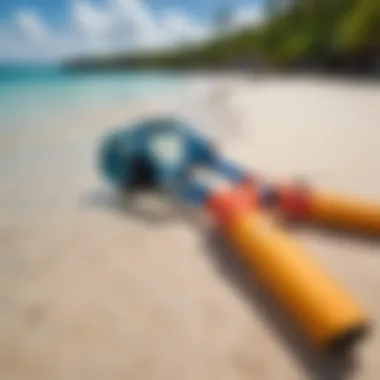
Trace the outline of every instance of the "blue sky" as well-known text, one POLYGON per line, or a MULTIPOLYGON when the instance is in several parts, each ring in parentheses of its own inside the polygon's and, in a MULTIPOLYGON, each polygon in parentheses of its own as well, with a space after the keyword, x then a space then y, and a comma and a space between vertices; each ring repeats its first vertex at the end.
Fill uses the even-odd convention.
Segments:
POLYGON ((211 37, 214 32, 212 21, 217 10, 224 6, 229 7, 233 13, 231 28, 238 28, 250 23, 259 23, 264 17, 264 0, 0 0, 0 61, 45 60, 54 60, 84 54, 123 51, 130 49, 154 49, 171 46, 178 44, 195 42, 211 37))

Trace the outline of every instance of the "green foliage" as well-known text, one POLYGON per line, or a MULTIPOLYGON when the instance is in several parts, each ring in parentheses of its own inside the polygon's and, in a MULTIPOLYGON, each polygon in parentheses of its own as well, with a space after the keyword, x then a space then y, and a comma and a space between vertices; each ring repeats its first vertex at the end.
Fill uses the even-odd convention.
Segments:
MULTIPOLYGON (((344 57, 344 61, 350 60, 350 55, 355 55, 356 59, 363 52, 370 52, 375 59, 380 52, 380 0, 294 0, 285 10, 277 9, 275 1, 271 1, 270 14, 266 23, 259 27, 251 27, 231 35, 225 35, 221 38, 196 46, 183 48, 172 51, 163 51, 146 54, 128 54, 103 58, 96 61, 92 60, 76 62, 77 66, 112 67, 154 68, 185 69, 227 67, 241 64, 253 65, 257 58, 264 58, 265 62, 278 67, 296 65, 300 63, 307 62, 323 66, 344 57)), ((222 29, 227 26, 231 18, 231 12, 227 9, 221 9, 216 16, 216 26, 222 29)))
POLYGON ((337 44, 341 50, 357 51, 369 46, 373 46, 380 47, 380 3, 376 0, 364 0, 356 2, 355 6, 344 15, 337 31, 337 44))
POLYGON ((380 51, 380 0, 305 0, 301 1, 294 1, 285 13, 275 15, 266 27, 263 38, 266 54, 278 65, 290 65, 297 62, 312 61, 319 65, 326 65, 337 57, 344 56, 347 61, 351 53, 355 53, 356 57, 364 52, 372 51, 374 58, 380 51))

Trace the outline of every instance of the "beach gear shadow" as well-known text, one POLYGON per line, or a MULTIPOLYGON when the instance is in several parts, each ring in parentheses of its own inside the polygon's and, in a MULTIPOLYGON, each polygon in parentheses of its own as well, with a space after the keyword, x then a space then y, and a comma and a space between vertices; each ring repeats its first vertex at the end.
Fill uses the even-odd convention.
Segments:
POLYGON ((265 320, 286 348, 296 360, 298 365, 305 370, 310 380, 343 380, 353 375, 359 368, 359 364, 355 359, 352 352, 343 352, 327 353, 317 352, 310 344, 294 323, 290 316, 264 287, 260 283, 226 243, 224 238, 215 232, 210 232, 206 242, 207 246, 207 250, 210 254, 210 258, 221 272, 238 291, 239 293, 252 308, 256 313, 258 311, 263 320, 265 320))
POLYGON ((135 192, 119 191, 112 188, 101 187, 90 191, 84 194, 80 198, 79 203, 81 207, 96 208, 96 209, 109 211, 120 215, 124 217, 134 219, 139 222, 156 225, 166 223, 175 223, 179 221, 189 222, 195 225, 199 224, 199 218, 202 218, 200 211, 195 208, 188 207, 160 192, 147 190, 135 192))
MULTIPOLYGON (((287 313, 268 291, 264 288, 239 258, 221 235, 211 228, 199 210, 186 207, 171 199, 166 198, 161 194, 152 194, 163 207, 159 209, 145 209, 140 207, 141 203, 136 201, 136 194, 124 194, 109 188, 98 188, 82 196, 80 202, 84 207, 93 207, 116 213, 128 218, 132 218, 144 223, 154 224, 181 221, 196 227, 199 232, 203 234, 208 258, 211 262, 228 282, 237 289, 238 293, 252 309, 255 315, 258 311, 260 316, 269 324, 269 328, 273 330, 282 343, 284 348, 294 357, 298 365, 305 370, 310 380, 345 380, 358 370, 358 364, 352 355, 343 354, 325 355, 314 350, 287 313)), ((138 197, 153 196, 150 192, 143 194, 138 194, 138 197)))

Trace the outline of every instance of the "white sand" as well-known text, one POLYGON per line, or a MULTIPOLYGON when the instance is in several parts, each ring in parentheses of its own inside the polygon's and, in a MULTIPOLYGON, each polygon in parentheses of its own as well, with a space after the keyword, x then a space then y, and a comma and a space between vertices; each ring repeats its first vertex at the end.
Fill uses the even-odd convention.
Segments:
POLYGON ((191 220, 162 202, 154 205, 158 210, 126 210, 95 170, 96 150, 100 134, 112 125, 155 112, 177 111, 201 125, 210 125, 210 134, 218 137, 227 154, 249 167, 279 178, 306 175, 316 186, 380 199, 380 90, 378 86, 353 83, 332 83, 311 79, 222 79, 217 80, 221 96, 208 99, 205 87, 190 90, 147 104, 91 115, 56 126, 12 137, 2 136, 0 153, 0 380, 85 380, 126 379, 131 380, 290 379, 345 379, 378 380, 380 376, 380 336, 377 327, 380 323, 380 243, 308 230, 291 232, 301 241, 356 295, 373 319, 374 330, 360 348, 358 364, 352 368, 343 363, 326 363, 313 355, 278 307, 255 286, 244 281, 237 262, 227 256, 199 225, 199 219, 191 220))

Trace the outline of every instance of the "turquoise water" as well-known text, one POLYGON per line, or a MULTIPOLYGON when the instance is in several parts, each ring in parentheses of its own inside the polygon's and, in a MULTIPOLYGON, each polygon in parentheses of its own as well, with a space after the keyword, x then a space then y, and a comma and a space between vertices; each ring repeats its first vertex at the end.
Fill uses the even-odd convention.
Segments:
POLYGON ((0 67, 0 130, 10 132, 37 125, 49 123, 53 125, 55 121, 64 120, 84 112, 107 110, 112 107, 125 106, 132 102, 161 94, 171 90, 181 82, 179 75, 155 72, 95 73, 73 73, 65 72, 59 68, 48 67, 0 67))

